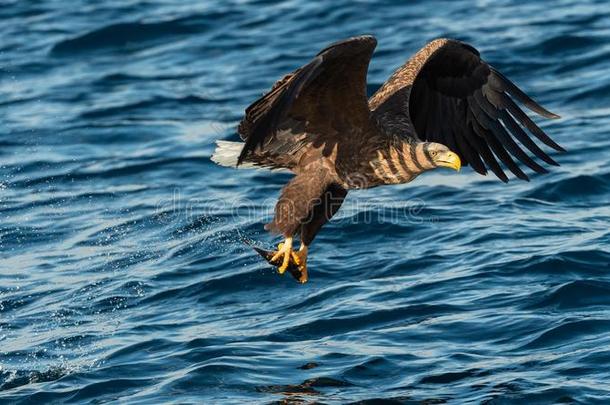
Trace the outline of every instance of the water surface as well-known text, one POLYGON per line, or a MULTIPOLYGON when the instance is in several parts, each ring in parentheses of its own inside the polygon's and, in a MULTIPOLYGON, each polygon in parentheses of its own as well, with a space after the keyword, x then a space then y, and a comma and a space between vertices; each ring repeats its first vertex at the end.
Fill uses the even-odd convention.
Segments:
POLYGON ((336 2, 258 1, 192 2, 177 1, 12 1, 0 6, 0 402, 267 403, 275 401, 345 403, 385 398, 400 403, 607 403, 610 399, 610 209, 609 129, 610 50, 610 8, 605 1, 336 2), (476 45, 485 58, 562 119, 540 125, 570 152, 552 156, 563 165, 527 183, 512 179, 509 184, 465 170, 429 172, 410 184, 351 193, 339 217, 323 229, 312 248, 309 283, 303 286, 276 274, 240 241, 248 237, 268 246, 278 242, 262 230, 287 174, 219 168, 209 160, 215 139, 236 140, 235 127, 246 107, 282 75, 303 64, 328 42, 363 33, 375 34, 380 41, 369 72, 369 89, 372 93, 406 59, 429 40, 444 35, 476 45))

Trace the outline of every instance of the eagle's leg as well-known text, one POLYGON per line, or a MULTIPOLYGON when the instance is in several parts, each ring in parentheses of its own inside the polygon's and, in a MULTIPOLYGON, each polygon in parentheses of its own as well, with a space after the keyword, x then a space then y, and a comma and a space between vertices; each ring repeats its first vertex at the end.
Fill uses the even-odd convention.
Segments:
POLYGON ((275 212, 273 220, 265 226, 266 230, 284 235, 286 239, 284 243, 280 244, 276 252, 268 252, 256 249, 267 261, 278 267, 278 273, 283 274, 287 269, 299 282, 304 283, 308 281, 307 259, 308 247, 311 243, 320 229, 333 215, 339 208, 348 191, 334 182, 333 177, 329 175, 324 167, 309 167, 307 171, 296 176, 283 188, 280 198, 275 207, 275 212), (296 252, 292 250, 293 236, 300 234, 301 248, 296 252))
POLYGON ((278 251, 271 257, 270 262, 274 263, 278 262, 278 260, 282 259, 281 263, 278 267, 278 273, 283 274, 286 270, 290 264, 290 260, 293 254, 292 245, 293 237, 286 237, 285 242, 278 244, 278 251))
POLYGON ((300 274, 298 281, 301 283, 305 283, 308 281, 307 262, 308 246, 303 243, 302 242, 298 252, 292 252, 292 258, 294 262, 298 267, 300 274))

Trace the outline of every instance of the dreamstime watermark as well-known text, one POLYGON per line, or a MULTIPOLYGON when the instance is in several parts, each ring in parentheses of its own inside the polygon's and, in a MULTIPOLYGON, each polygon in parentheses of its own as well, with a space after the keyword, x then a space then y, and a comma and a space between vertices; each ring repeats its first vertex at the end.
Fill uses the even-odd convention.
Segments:
POLYGON ((170 198, 158 200, 155 210, 155 217, 160 221, 166 223, 177 221, 185 221, 190 222, 204 218, 218 218, 237 223, 261 222, 271 220, 276 214, 284 218, 289 218, 295 215, 300 215, 302 224, 313 220, 315 216, 325 215, 329 212, 336 212, 330 221, 355 224, 402 224, 406 223, 419 224, 438 221, 437 217, 431 215, 424 200, 417 198, 402 200, 393 200, 386 198, 349 198, 345 200, 328 198, 323 201, 319 199, 310 202, 308 214, 302 216, 303 209, 298 201, 282 201, 279 205, 277 197, 260 199, 236 198, 184 198, 180 190, 175 188, 170 198), (313 208, 322 206, 326 208, 317 211, 313 208))

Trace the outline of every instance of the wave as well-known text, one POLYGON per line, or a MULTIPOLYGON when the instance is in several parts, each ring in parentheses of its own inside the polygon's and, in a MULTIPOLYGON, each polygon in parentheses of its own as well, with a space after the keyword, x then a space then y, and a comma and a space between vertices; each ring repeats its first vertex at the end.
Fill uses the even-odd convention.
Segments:
POLYGON ((114 51, 161 40, 169 40, 174 37, 180 37, 198 35, 205 33, 223 21, 238 21, 242 14, 239 10, 218 10, 205 13, 192 13, 174 19, 161 21, 137 21, 123 22, 105 25, 85 33, 59 41, 52 46, 51 55, 68 55, 107 50, 114 51))
POLYGON ((165 97, 159 96, 149 99, 133 103, 96 109, 82 112, 80 117, 84 119, 95 119, 125 114, 133 114, 134 111, 141 110, 147 110, 154 107, 158 109, 170 106, 183 106, 205 104, 221 102, 223 100, 216 100, 194 95, 190 95, 178 98, 165 97))
POLYGON ((307 323, 292 327, 266 337, 267 340, 285 342, 304 340, 317 339, 321 338, 325 336, 345 333, 353 330, 357 330, 361 325, 366 325, 371 328, 383 325, 387 326, 396 323, 418 323, 428 319, 448 313, 460 312, 460 307, 451 305, 439 305, 417 304, 388 309, 379 310, 356 316, 348 317, 337 317, 325 319, 317 319, 307 323))
POLYGON ((138 43, 183 35, 194 34, 201 31, 205 26, 197 27, 192 25, 186 24, 184 20, 174 20, 172 21, 150 23, 138 22, 120 23, 107 25, 97 29, 75 37, 58 42, 51 48, 51 53, 57 55, 67 55, 86 52, 97 51, 104 49, 118 49, 138 43))
POLYGON ((527 192, 525 196, 534 199, 556 203, 561 202, 585 202, 594 201, 600 199, 607 200, 607 195, 610 194, 610 173, 601 173, 589 175, 580 175, 559 180, 551 181, 537 187, 531 191, 527 192))
POLYGON ((0 370, 0 391, 6 391, 23 386, 31 384, 36 384, 58 380, 69 373, 69 370, 61 367, 54 367, 44 371, 33 370, 31 371, 21 370, 13 372, 0 370))
POLYGON ((577 280, 566 283, 547 293, 535 303, 527 306, 528 309, 554 309, 558 310, 583 308, 590 307, 605 307, 610 306, 610 282, 594 280, 577 280))
POLYGON ((541 52, 549 55, 560 54, 564 57, 571 52, 577 52, 582 53, 589 48, 594 48, 606 43, 606 39, 588 35, 582 35, 564 34, 562 35, 558 35, 536 44, 532 48, 532 52, 538 53, 541 52))
POLYGON ((574 343, 583 340, 592 339, 597 336, 607 335, 610 330, 610 320, 604 319, 583 319, 585 320, 565 321, 547 330, 537 337, 517 350, 524 350, 550 348, 555 348, 574 343))
POLYGON ((497 268, 496 272, 505 274, 510 273, 515 273, 531 275, 536 274, 543 274, 557 277, 559 275, 576 275, 581 277, 596 276, 605 276, 610 268, 610 252, 599 249, 584 249, 545 255, 539 254, 509 263, 505 263, 497 268))
MULTIPOLYGON (((65 182, 71 182, 81 180, 89 180, 99 178, 119 177, 142 173, 144 172, 158 170, 168 165, 185 164, 205 165, 209 166, 213 165, 207 157, 175 157, 171 158, 154 158, 140 163, 130 164, 124 164, 121 161, 119 166, 112 164, 118 162, 105 162, 111 167, 101 168, 97 164, 95 169, 85 168, 56 174, 49 176, 32 176, 31 178, 20 180, 10 183, 10 187, 29 187, 50 182, 58 183, 65 182)), ((42 171, 41 174, 46 174, 42 171)))
POLYGON ((114 73, 106 74, 105 75, 96 80, 94 84, 104 87, 111 85, 129 84, 136 82, 157 82, 189 79, 198 77, 198 73, 170 74, 165 75, 163 74, 151 75, 149 76, 118 72, 114 73))

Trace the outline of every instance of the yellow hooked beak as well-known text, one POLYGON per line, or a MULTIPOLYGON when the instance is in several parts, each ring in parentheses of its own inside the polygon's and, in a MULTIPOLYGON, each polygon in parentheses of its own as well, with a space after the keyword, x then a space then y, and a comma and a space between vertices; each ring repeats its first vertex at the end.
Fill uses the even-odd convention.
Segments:
POLYGON ((457 171, 459 171, 461 167, 461 162, 460 158, 456 153, 449 151, 445 152, 440 152, 435 158, 435 163, 439 166, 451 168, 457 171))

